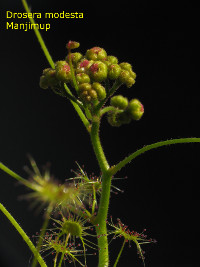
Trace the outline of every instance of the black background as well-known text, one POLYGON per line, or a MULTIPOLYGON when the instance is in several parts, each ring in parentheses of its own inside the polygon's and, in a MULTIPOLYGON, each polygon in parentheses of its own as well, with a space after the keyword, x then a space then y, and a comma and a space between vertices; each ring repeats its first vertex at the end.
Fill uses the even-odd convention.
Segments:
MULTIPOLYGON (((104 47, 108 53, 117 56, 121 62, 126 61, 131 63, 137 75, 137 82, 131 89, 121 88, 120 93, 130 98, 137 97, 144 103, 145 113, 141 120, 119 128, 112 128, 104 118, 101 127, 101 137, 104 149, 110 164, 114 164, 142 146, 166 139, 184 137, 199 137, 199 83, 198 58, 198 8, 188 2, 176 1, 176 5, 171 1, 121 1, 109 2, 85 1, 29 1, 33 12, 84 12, 84 19, 61 19, 51 20, 51 30, 41 32, 54 61, 62 59, 66 56, 66 43, 70 40, 80 41, 80 52, 85 53, 86 49, 96 46, 104 47)), ((42 70, 49 66, 38 43, 33 31, 6 30, 6 9, 15 12, 24 12, 20 1, 1 1, 1 71, 0 112, 1 123, 0 138, 1 161, 13 170, 24 177, 28 176, 23 170, 23 165, 28 165, 27 152, 31 153, 40 167, 51 161, 51 172, 62 181, 72 176, 70 169, 76 169, 75 161, 85 165, 85 170, 89 173, 93 172, 98 175, 99 171, 88 135, 69 102, 51 92, 40 89, 38 84, 42 70)), ((147 153, 137 158, 119 173, 119 177, 128 176, 128 180, 115 181, 116 186, 126 191, 122 194, 112 195, 110 210, 114 220, 119 218, 132 229, 140 232, 146 227, 148 236, 154 238, 159 242, 145 246, 147 267, 194 267, 199 266, 199 190, 199 144, 185 144, 161 148, 147 153)), ((17 186, 15 181, 5 173, 0 172, 0 200, 30 236, 39 230, 42 222, 41 218, 28 208, 29 204, 25 201, 18 201, 18 197, 26 192, 22 186, 17 186)), ((30 266, 31 254, 21 238, 1 213, 0 218, 0 266, 5 267, 30 266)), ((138 259, 134 245, 130 250, 128 246, 121 258, 119 266, 142 266, 142 262, 138 259)), ((111 248, 111 267, 123 240, 118 240, 111 248)), ((87 265, 98 266, 92 255, 87 265)), ((16 22, 25 22, 25 20, 12 20, 16 22)), ((38 20, 39 24, 48 21, 38 20)))

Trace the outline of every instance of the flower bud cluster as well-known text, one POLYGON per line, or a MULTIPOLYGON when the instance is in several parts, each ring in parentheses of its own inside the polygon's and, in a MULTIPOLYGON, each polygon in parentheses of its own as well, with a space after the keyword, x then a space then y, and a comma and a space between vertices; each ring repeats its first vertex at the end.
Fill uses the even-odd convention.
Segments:
POLYGON ((123 95, 118 95, 113 97, 112 97, 110 102, 111 106, 115 108, 115 109, 109 112, 108 115, 108 121, 111 126, 119 127, 120 126, 124 124, 128 124, 129 123, 133 120, 139 120, 142 116, 144 112, 144 108, 140 101, 137 99, 133 99, 129 102, 127 98, 122 96, 123 95))
POLYGON ((40 87, 44 89, 50 87, 53 91, 62 95, 64 94, 64 83, 69 84, 73 87, 75 87, 79 97, 82 102, 89 103, 94 103, 94 101, 100 101, 106 98, 106 94, 110 91, 105 89, 105 84, 109 79, 112 82, 116 81, 120 84, 124 84, 129 88, 135 83, 136 75, 133 71, 131 65, 126 62, 118 63, 118 59, 114 56, 106 54, 108 53, 102 48, 98 47, 94 47, 86 51, 85 55, 78 52, 71 53, 71 49, 79 48, 79 43, 71 41, 67 43, 67 48, 69 53, 64 60, 58 61, 55 64, 55 69, 48 68, 43 71, 43 74, 40 79, 40 87), (77 86, 74 86, 73 75, 74 73, 77 86), (70 66, 73 67, 73 72, 70 67, 70 66), (76 89, 78 85, 79 90, 76 89))
POLYGON ((103 100, 106 96, 106 91, 104 87, 100 83, 96 82, 92 83, 81 83, 79 86, 79 95, 83 102, 85 103, 89 103, 93 102, 97 100, 103 100))

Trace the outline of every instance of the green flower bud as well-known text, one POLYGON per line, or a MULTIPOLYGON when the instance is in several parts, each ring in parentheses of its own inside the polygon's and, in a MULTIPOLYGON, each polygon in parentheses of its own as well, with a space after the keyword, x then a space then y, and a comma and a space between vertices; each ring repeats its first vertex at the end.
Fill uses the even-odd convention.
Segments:
MULTIPOLYGON (((83 56, 81 53, 75 52, 77 53, 71 53, 71 59, 73 64, 75 65, 80 61, 83 56)), ((69 56, 68 54, 65 60, 69 63, 69 56)))
POLYGON ((90 83, 90 78, 87 74, 83 73, 78 73, 76 76, 76 80, 78 84, 86 83, 90 83))
POLYGON ((92 80, 97 81, 95 82, 100 82, 104 81, 107 77, 107 73, 108 73, 107 67, 104 63, 100 61, 97 61, 91 65, 89 69, 89 74, 92 80))
POLYGON ((128 99, 122 96, 122 95, 119 95, 112 97, 110 101, 111 106, 113 106, 119 109, 125 110, 127 108, 128 104, 128 99))
POLYGON ((118 60, 117 57, 113 56, 108 56, 107 59, 111 64, 118 64, 118 60))
POLYGON ((68 50, 69 49, 75 49, 79 47, 80 45, 81 44, 75 41, 69 41, 66 46, 68 50))
POLYGON ((43 74, 40 79, 40 86, 42 89, 46 89, 51 86, 51 87, 56 85, 57 83, 58 85, 58 81, 56 77, 56 71, 50 68, 46 68, 48 69, 43 70, 43 74))
POLYGON ((127 111, 134 120, 139 120, 142 116, 144 112, 144 108, 140 101, 137 99, 132 99, 129 103, 127 110, 127 111))
POLYGON ((129 113, 125 110, 124 112, 118 114, 117 116, 117 120, 120 121, 121 124, 129 124, 130 123, 132 119, 129 113))
POLYGON ((118 78, 121 72, 121 69, 119 65, 117 64, 111 64, 110 66, 109 64, 108 71, 108 78, 112 80, 114 80, 118 78))
POLYGON ((81 98, 83 102, 88 103, 97 99, 97 93, 91 86, 91 84, 85 83, 83 85, 82 83, 79 87, 80 92, 79 90, 80 98, 81 98))
POLYGON ((92 88, 96 91, 98 98, 98 100, 102 100, 106 98, 106 91, 104 87, 99 83, 98 82, 94 82, 92 85, 92 88))
POLYGON ((126 84, 129 78, 130 78, 130 74, 129 71, 125 70, 122 70, 119 76, 119 81, 122 83, 126 84))
POLYGON ((129 89, 135 82, 135 80, 131 77, 129 77, 126 82, 126 85, 129 89))
POLYGON ((71 72, 69 64, 65 61, 58 61, 58 63, 57 61, 55 65, 56 75, 57 79, 61 81, 66 83, 70 82, 71 78, 72 80, 71 72))
POLYGON ((83 102, 87 102, 87 103, 91 101, 91 96, 89 96, 89 91, 85 90, 86 91, 81 91, 80 94, 80 98, 81 98, 83 102))
POLYGON ((88 92, 90 97, 91 97, 92 100, 96 100, 97 98, 97 92, 95 90, 91 90, 88 92))
POLYGON ((130 64, 126 62, 123 62, 119 64, 122 69, 130 71, 131 69, 132 71, 132 67, 131 64, 130 64))
POLYGON ((43 74, 40 78, 40 80, 39 84, 42 89, 46 89, 50 86, 49 85, 48 81, 44 75, 43 74))
POLYGON ((136 73, 131 70, 129 72, 131 77, 135 80, 136 78, 136 73))
POLYGON ((79 85, 79 90, 80 92, 87 91, 91 90, 92 88, 91 84, 89 83, 83 83, 79 85))
POLYGON ((101 60, 107 57, 107 53, 106 52, 103 48, 98 47, 94 47, 92 48, 88 50, 87 49, 86 55, 87 59, 97 61, 97 60, 101 60))
POLYGON ((108 123, 112 126, 117 127, 119 127, 123 124, 118 120, 117 119, 117 113, 113 112, 109 112, 107 117, 108 123))

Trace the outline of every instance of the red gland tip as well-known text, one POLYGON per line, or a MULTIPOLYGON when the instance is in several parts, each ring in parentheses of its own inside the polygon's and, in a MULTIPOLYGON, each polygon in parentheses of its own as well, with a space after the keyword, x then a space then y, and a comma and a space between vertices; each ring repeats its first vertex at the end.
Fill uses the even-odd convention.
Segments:
POLYGON ((97 72, 98 70, 98 63, 93 63, 95 64, 92 64, 90 68, 91 72, 97 72))
POLYGON ((144 107, 141 103, 141 107, 140 111, 143 112, 144 112, 144 107))
POLYGON ((70 72, 70 66, 69 65, 65 65, 64 64, 63 69, 66 73, 70 72))
POLYGON ((81 45, 77 42, 75 41, 71 41, 71 39, 67 44, 67 46, 66 44, 67 49, 74 49, 79 47, 81 45))
POLYGON ((100 47, 94 47, 90 50, 93 52, 97 54, 102 50, 100 47))
POLYGON ((89 61, 87 60, 85 60, 81 62, 80 65, 81 69, 83 67, 87 67, 89 63, 89 61))

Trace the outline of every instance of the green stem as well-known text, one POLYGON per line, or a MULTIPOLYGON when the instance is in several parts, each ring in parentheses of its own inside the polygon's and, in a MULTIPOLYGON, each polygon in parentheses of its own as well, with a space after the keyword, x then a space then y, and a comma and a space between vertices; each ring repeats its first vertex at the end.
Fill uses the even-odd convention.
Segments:
MULTIPOLYGON (((50 205, 49 207, 48 205, 47 213, 46 211, 45 218, 44 223, 43 223, 41 232, 39 237, 39 241, 36 248, 38 252, 40 251, 44 238, 44 236, 45 234, 49 223, 50 215, 53 209, 54 208, 50 205)), ((34 257, 32 265, 32 267, 36 267, 37 265, 37 261, 36 257, 34 257)))
MULTIPOLYGON (((78 104, 71 100, 70 99, 71 104, 75 107, 74 108, 78 114, 81 120, 88 131, 89 131, 89 128, 90 124, 88 120, 81 109, 78 104)), ((65 89, 67 93, 72 95, 70 89, 66 86, 68 85, 64 84, 65 89)))
POLYGON ((97 216, 95 220, 97 237, 98 237, 99 259, 99 267, 105 267, 109 266, 108 240, 107 237, 107 227, 106 223, 108 211, 110 196, 111 180, 111 176, 108 172, 109 168, 109 165, 107 161, 100 141, 99 134, 99 125, 100 127, 99 117, 95 116, 97 117, 94 117, 95 121, 94 120, 92 124, 91 135, 91 139, 94 151, 99 164, 100 168, 102 172, 102 189, 99 207, 97 216))
POLYGON ((108 267, 109 265, 109 255, 108 246, 107 229, 107 225, 106 223, 108 212, 110 197, 111 180, 111 176, 107 174, 104 174, 102 178, 102 189, 99 207, 97 216, 95 220, 97 237, 98 237, 99 258, 99 263, 98 267, 108 267))
POLYGON ((122 84, 118 81, 115 81, 115 82, 110 90, 107 95, 106 99, 103 100, 96 106, 95 111, 99 111, 102 107, 114 93, 121 85, 122 84))
POLYGON ((105 172, 109 169, 109 165, 106 159, 101 143, 99 136, 99 131, 100 121, 99 117, 95 116, 92 125, 90 136, 91 136, 91 140, 95 154, 99 164, 100 168, 103 174, 105 172))
POLYGON ((174 139, 170 140, 162 141, 148 145, 140 149, 133 153, 129 156, 125 158, 125 159, 121 161, 116 165, 110 168, 110 174, 113 175, 114 175, 122 168, 127 164, 129 163, 138 156, 145 152, 150 150, 153 149, 164 146, 173 144, 184 143, 193 143, 200 142, 200 138, 181 138, 179 139, 174 139))
POLYGON ((116 113, 116 108, 112 106, 108 106, 106 107, 101 110, 100 111, 100 116, 104 115, 106 113, 111 111, 115 111, 116 113))
MULTIPOLYGON (((43 51, 45 55, 47 60, 52 68, 55 69, 55 65, 49 52, 39 31, 36 27, 34 27, 34 31, 37 37, 38 41, 40 44, 43 51)), ((70 100, 75 109, 83 123, 88 131, 89 131, 89 127, 90 123, 89 122, 85 116, 83 112, 77 103, 73 103, 75 102, 72 100, 70 100)), ((26 1, 27 0, 22 0, 23 5, 27 13, 31 13, 26 1)), ((68 85, 64 84, 65 89, 68 94, 71 95, 72 95, 71 91, 70 90, 67 86, 68 85)), ((29 18, 31 24, 35 24, 35 22, 33 18, 29 18)))
MULTIPOLYGON (((54 69, 55 67, 54 63, 50 54, 48 50, 40 33, 38 29, 36 28, 38 27, 34 27, 34 31, 36 36, 37 37, 43 51, 51 67, 54 69)), ((22 0, 22 3, 27 13, 31 13, 27 3, 26 0, 22 0)), ((35 22, 33 18, 29 18, 29 19, 31 23, 31 24, 35 24, 35 22)))
POLYGON ((116 267, 118 263, 120 258, 125 245, 126 240, 124 240, 123 244, 118 255, 113 267, 116 267))
POLYGON ((20 176, 20 175, 17 174, 7 167, 1 162, 0 163, 0 169, 1 169, 9 175, 14 178, 18 181, 25 185, 26 186, 32 189, 32 187, 30 186, 28 181, 20 176))
POLYGON ((44 261, 39 253, 32 242, 29 238, 24 231, 12 216, 0 202, 0 209, 12 224, 22 237, 27 244, 41 266, 43 267, 47 267, 46 263, 44 261))

